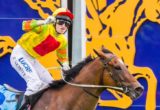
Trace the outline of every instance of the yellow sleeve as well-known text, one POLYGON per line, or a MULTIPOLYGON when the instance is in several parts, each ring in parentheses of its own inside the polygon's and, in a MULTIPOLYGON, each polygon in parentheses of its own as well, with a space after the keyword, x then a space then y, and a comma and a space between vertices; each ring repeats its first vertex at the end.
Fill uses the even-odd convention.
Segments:
POLYGON ((60 46, 57 50, 57 56, 59 61, 63 63, 68 61, 67 48, 68 47, 67 44, 67 40, 64 35, 62 35, 58 37, 58 41, 60 42, 60 46))

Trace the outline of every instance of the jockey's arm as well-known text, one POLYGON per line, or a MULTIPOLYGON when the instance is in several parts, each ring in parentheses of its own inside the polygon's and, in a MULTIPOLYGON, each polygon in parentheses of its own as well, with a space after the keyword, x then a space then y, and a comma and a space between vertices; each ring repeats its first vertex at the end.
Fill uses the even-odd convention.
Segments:
POLYGON ((38 32, 42 31, 43 27, 44 27, 43 24, 44 20, 33 20, 35 19, 31 20, 23 21, 22 26, 22 30, 26 32, 31 31, 38 32))
POLYGON ((57 49, 56 53, 57 51, 57 56, 59 61, 61 62, 63 67, 62 68, 63 70, 67 70, 70 69, 68 61, 67 48, 67 42, 65 38, 63 40, 63 36, 61 41, 60 39, 61 42, 60 47, 61 48, 57 49))
POLYGON ((47 19, 43 20, 37 20, 33 19, 31 20, 23 21, 22 26, 22 30, 25 31, 31 31, 38 32, 38 33, 42 31, 45 26, 43 26, 47 24, 54 23, 55 22, 55 18, 51 16, 50 15, 47 19))

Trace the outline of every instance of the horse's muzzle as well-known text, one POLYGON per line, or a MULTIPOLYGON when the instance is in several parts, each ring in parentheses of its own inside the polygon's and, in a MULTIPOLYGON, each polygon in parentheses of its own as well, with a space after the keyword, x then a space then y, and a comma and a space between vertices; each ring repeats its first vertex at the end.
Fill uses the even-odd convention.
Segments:
POLYGON ((144 87, 143 86, 135 88, 136 96, 136 98, 140 97, 143 93, 144 89, 144 87))
POLYGON ((140 97, 142 94, 144 90, 143 86, 138 86, 140 87, 137 87, 133 89, 132 88, 128 88, 128 90, 126 94, 133 100, 134 100, 140 97))

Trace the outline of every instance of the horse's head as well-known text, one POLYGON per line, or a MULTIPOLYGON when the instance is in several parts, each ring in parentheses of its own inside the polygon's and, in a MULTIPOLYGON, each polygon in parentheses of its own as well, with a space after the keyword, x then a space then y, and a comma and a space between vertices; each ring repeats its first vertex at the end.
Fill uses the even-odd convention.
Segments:
POLYGON ((128 70, 124 63, 115 55, 114 54, 103 47, 102 46, 102 50, 100 51, 93 50, 99 56, 99 60, 102 62, 104 69, 104 71, 101 76, 103 76, 103 80, 101 77, 101 84, 105 85, 114 86, 122 88, 121 92, 125 93, 127 95, 132 99, 136 99, 137 98, 141 95, 143 91, 143 87, 132 75, 128 70))

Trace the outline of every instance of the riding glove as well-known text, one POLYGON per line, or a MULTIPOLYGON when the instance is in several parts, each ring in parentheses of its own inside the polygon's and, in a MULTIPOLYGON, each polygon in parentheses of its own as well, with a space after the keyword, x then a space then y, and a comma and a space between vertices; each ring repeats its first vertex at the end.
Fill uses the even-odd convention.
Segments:
POLYGON ((66 62, 65 61, 62 65, 62 70, 66 71, 70 69, 69 64, 66 62))
POLYGON ((52 16, 48 16, 47 19, 44 20, 44 24, 46 24, 55 23, 56 19, 56 18, 52 16))

